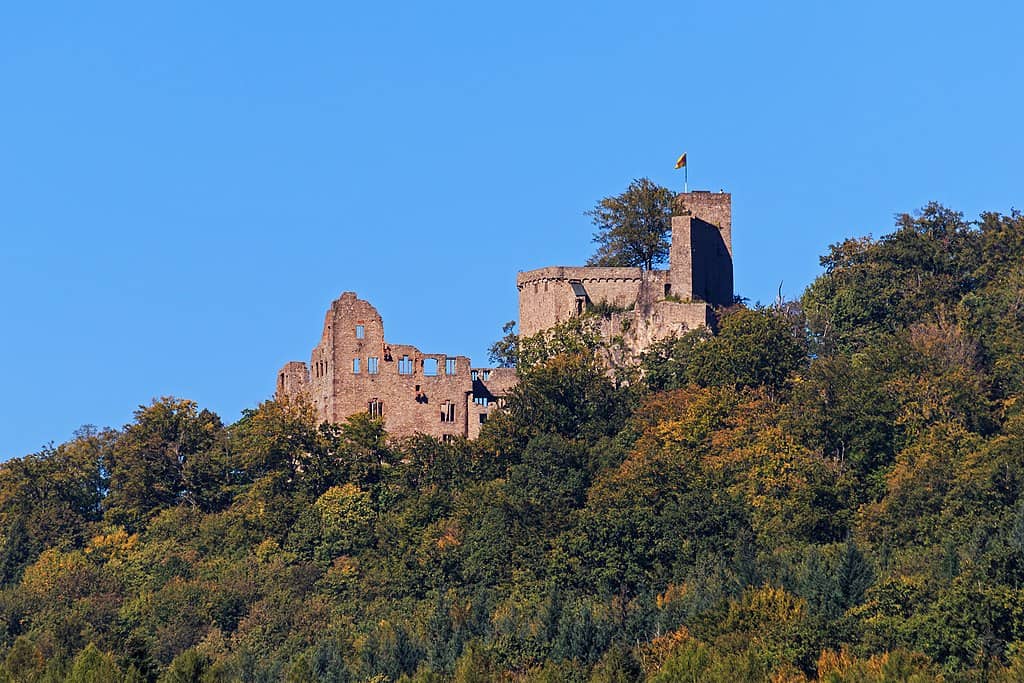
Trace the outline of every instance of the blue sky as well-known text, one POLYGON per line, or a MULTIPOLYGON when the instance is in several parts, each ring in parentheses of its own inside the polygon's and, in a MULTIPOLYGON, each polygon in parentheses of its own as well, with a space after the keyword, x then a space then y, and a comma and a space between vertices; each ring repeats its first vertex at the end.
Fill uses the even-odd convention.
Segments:
POLYGON ((818 260, 829 244, 851 235, 887 232, 894 215, 936 199, 969 215, 1021 206, 1024 61, 1019 36, 1024 14, 1016 3, 962 2, 753 3, 706 2, 566 3, 181 3, 8 3, 0 12, 0 356, 4 362, 0 410, 0 457, 19 456, 66 439, 82 424, 122 426, 136 407, 164 394, 192 398, 230 422, 271 395, 276 371, 287 360, 308 360, 330 300, 350 289, 379 307, 390 339, 429 351, 467 354, 481 365, 503 322, 516 317, 515 271, 547 265, 583 263, 592 251, 591 226, 582 212, 642 175, 678 189, 683 177, 671 168, 679 152, 688 152, 690 186, 733 192, 736 291, 754 301, 772 301, 779 286, 793 298, 819 273, 818 260))

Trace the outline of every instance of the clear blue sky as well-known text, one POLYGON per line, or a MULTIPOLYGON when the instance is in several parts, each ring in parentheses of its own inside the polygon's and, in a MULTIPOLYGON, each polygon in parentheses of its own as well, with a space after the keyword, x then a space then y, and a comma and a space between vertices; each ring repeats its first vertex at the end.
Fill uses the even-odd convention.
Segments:
POLYGON ((983 210, 1007 211, 1022 204, 1024 61, 1019 41, 1024 10, 1010 2, 669 2, 256 3, 242 2, 6 3, 0 14, 0 357, 0 458, 21 455, 66 439, 82 424, 122 426, 137 406, 163 394, 192 398, 230 422, 273 392, 275 372, 286 360, 308 360, 330 300, 351 289, 380 308, 389 338, 427 351, 468 354, 480 365, 504 322, 516 316, 515 271, 545 265, 582 263, 593 250, 585 210, 641 175, 679 189, 683 177, 671 168, 678 153, 689 153, 691 187, 733 192, 736 290, 753 301, 771 302, 779 285, 793 298, 819 273, 818 256, 844 236, 888 231, 894 214, 937 200, 973 216, 983 210))

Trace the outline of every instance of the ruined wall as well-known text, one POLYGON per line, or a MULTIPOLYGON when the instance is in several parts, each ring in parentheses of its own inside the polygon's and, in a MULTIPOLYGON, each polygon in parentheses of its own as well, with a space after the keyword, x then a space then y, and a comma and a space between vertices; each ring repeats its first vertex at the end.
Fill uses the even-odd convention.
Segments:
POLYGON ((724 306, 733 303, 733 276, 731 230, 731 194, 696 191, 677 195, 675 212, 672 221, 672 239, 670 251, 671 294, 684 300, 707 302, 713 306, 724 306))
POLYGON ((285 364, 279 372, 277 384, 277 393, 280 395, 289 395, 293 396, 305 392, 310 379, 309 370, 304 362, 293 361, 285 364))
POLYGON ((623 308, 634 305, 638 296, 644 272, 638 268, 572 267, 554 266, 518 273, 517 278, 517 288, 519 292, 519 333, 529 336, 581 313, 579 306, 581 292, 585 292, 583 304, 605 302, 623 308))
POLYGON ((469 419, 467 437, 471 439, 477 438, 483 425, 488 420, 495 410, 503 408, 505 404, 505 398, 518 381, 515 369, 511 368, 474 368, 470 370, 473 383, 473 390, 472 395, 468 397, 467 404, 469 419))
MULTIPOLYGON (((400 436, 423 433, 442 438, 470 435, 470 421, 475 421, 474 431, 478 434, 480 419, 473 405, 488 409, 498 396, 488 389, 488 400, 474 395, 475 383, 469 357, 424 353, 414 346, 388 343, 385 339, 382 318, 374 307, 351 292, 346 292, 332 304, 326 315, 320 342, 312 351, 310 366, 294 362, 285 365, 278 375, 278 394, 292 396, 302 393, 310 399, 322 421, 339 422, 356 413, 365 412, 382 417, 389 435, 400 436)), ((487 383, 480 383, 481 392, 487 383)))
POLYGON ((733 278, 731 232, 731 194, 696 191, 676 195, 674 202, 669 270, 644 271, 639 268, 551 267, 518 273, 517 279, 520 307, 520 334, 529 336, 586 311, 592 305, 604 301, 626 310, 607 312, 599 323, 602 336, 611 343, 605 351, 610 366, 629 362, 659 339, 702 327, 715 329, 714 307, 732 304, 733 278))

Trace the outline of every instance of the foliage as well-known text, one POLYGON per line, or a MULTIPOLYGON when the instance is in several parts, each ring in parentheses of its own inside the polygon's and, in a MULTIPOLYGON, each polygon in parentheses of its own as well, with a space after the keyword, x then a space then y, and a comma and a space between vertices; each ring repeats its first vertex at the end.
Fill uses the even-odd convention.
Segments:
POLYGON ((668 257, 673 195, 671 191, 654 183, 645 177, 633 181, 622 194, 601 199, 592 210, 585 212, 597 228, 593 240, 598 246, 597 251, 587 264, 593 266, 634 266, 651 270, 655 264, 664 262, 668 257))
POLYGON ((83 429, 67 442, 0 464, 0 681, 679 681, 1017 681, 1024 676, 1024 225, 1021 215, 983 214, 976 223, 935 204, 915 216, 901 215, 892 234, 833 245, 822 273, 798 302, 722 311, 718 332, 694 331, 652 345, 629 385, 618 382, 599 352, 598 316, 583 316, 522 340, 509 326, 497 352, 519 368, 520 382, 474 442, 443 443, 426 435, 392 440, 381 422, 362 413, 339 424, 318 424, 312 406, 302 401, 266 401, 229 426, 191 401, 168 397, 139 408, 131 423, 118 430, 83 429))

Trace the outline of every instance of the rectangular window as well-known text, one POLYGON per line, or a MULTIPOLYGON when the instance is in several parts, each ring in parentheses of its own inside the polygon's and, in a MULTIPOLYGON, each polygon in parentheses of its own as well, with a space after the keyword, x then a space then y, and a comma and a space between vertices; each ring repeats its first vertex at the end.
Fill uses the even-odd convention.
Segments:
POLYGON ((490 370, 483 370, 482 373, 482 380, 486 382, 487 381, 489 380, 490 374, 490 370))
POLYGON ((487 396, 478 396, 474 398, 474 403, 485 407, 489 405, 489 400, 487 396))
POLYGON ((365 336, 365 329, 363 325, 355 325, 355 335, 356 339, 363 339, 365 336))
POLYGON ((378 358, 374 357, 369 357, 367 360, 367 370, 369 374, 378 374, 378 358))
POLYGON ((484 413, 480 413, 482 414, 479 414, 479 423, 481 424, 485 424, 487 420, 488 415, 484 413))
POLYGON ((372 399, 368 404, 368 412, 371 417, 379 418, 383 416, 383 406, 382 402, 376 399, 372 399))
POLYGON ((354 358, 353 361, 353 374, 359 374, 360 372, 360 359, 358 358, 354 358))
POLYGON ((422 361, 423 369, 423 374, 426 376, 436 376, 438 373, 438 363, 437 359, 431 358, 427 358, 422 361))
POLYGON ((451 401, 447 401, 441 405, 441 412, 440 417, 442 423, 451 422, 455 422, 455 406, 451 401))
POLYGON ((445 365, 445 375, 456 375, 456 358, 446 358, 445 365))
POLYGON ((475 382, 478 378, 478 371, 476 370, 471 370, 471 379, 475 382))
POLYGON ((400 375, 411 375, 413 372, 413 362, 407 355, 403 355, 398 362, 398 371, 400 375))

